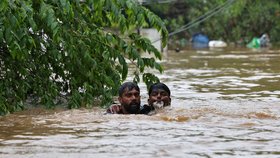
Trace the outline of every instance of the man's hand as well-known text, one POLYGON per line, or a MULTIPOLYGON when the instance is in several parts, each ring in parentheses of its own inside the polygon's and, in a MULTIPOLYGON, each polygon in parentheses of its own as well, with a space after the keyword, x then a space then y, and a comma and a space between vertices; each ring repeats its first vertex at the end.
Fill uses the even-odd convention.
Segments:
POLYGON ((119 114, 123 112, 122 111, 121 105, 115 104, 111 105, 107 110, 107 113, 115 114, 119 114))

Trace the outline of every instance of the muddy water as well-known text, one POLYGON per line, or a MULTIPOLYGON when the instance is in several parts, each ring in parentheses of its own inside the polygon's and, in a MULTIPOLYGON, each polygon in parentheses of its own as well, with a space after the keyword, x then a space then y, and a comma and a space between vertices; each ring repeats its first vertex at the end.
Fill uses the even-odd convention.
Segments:
MULTIPOLYGON (((104 109, 96 108, 92 109, 60 110, 47 111, 42 109, 31 110, 0 117, 0 157, 6 158, 29 157, 51 158, 56 157, 148 157, 249 157, 280 157, 280 50, 265 50, 255 51, 244 49, 235 49, 223 50, 188 50, 177 53, 171 52, 165 54, 162 63, 165 69, 164 74, 158 74, 161 80, 169 86, 172 92, 172 106, 153 116, 137 115, 103 115, 104 109)), ((147 96, 144 84, 140 83, 140 87, 142 91, 142 103, 146 102, 147 96)))

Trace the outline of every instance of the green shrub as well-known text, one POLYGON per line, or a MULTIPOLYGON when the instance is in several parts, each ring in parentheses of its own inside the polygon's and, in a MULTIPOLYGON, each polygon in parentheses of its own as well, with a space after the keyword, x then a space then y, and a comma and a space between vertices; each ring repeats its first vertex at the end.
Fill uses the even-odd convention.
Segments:
POLYGON ((50 108, 54 107, 59 96, 67 96, 69 108, 77 108, 83 106, 92 106, 94 101, 99 101, 99 105, 104 106, 110 102, 113 95, 115 95, 120 84, 126 79, 128 72, 128 61, 135 63, 134 76, 135 81, 139 81, 139 75, 151 76, 147 81, 156 79, 155 75, 145 73, 145 68, 150 67, 162 71, 162 69, 159 64, 155 62, 154 58, 142 58, 140 52, 143 51, 153 54, 156 58, 160 59, 162 54, 153 46, 149 40, 135 33, 135 29, 143 26, 156 28, 161 33, 163 44, 165 47, 168 33, 161 19, 147 9, 139 5, 133 0, 27 0, 0 0, 0 7, 0 114, 16 111, 24 108, 24 104, 29 97, 35 98, 38 104, 42 104, 50 108))

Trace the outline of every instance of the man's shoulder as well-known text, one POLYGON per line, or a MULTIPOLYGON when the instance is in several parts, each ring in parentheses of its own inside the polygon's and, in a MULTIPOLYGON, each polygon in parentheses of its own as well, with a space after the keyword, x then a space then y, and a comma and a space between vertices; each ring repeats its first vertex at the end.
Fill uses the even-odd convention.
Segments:
POLYGON ((154 108, 153 106, 150 106, 146 104, 145 103, 142 107, 141 105, 140 114, 148 114, 155 109, 154 108))

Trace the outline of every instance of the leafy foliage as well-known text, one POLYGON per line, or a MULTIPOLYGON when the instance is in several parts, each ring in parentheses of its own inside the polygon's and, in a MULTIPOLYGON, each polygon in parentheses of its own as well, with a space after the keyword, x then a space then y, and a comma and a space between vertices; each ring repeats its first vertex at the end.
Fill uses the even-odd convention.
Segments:
MULTIPOLYGON (((279 11, 280 7, 279 1, 275 0, 265 1, 259 0, 255 0, 239 1, 235 0, 230 6, 225 9, 222 13, 218 14, 210 20, 204 22, 198 27, 203 27, 205 32, 213 39, 217 39, 221 38, 228 41, 237 41, 242 40, 247 43, 254 37, 260 37, 264 33, 268 33, 273 41, 275 42, 280 40, 277 32, 279 32, 280 25, 279 24, 280 16, 276 16, 277 12, 279 11)), ((213 8, 217 5, 221 5, 227 2, 226 0, 212 0, 205 4, 210 7, 207 8, 213 8)), ((200 15, 207 11, 209 11, 209 9, 200 8, 200 15)))
MULTIPOLYGON (((24 103, 28 97, 37 98, 38 102, 51 108, 55 106, 55 99, 63 94, 69 97, 69 108, 77 108, 83 106, 87 107, 93 105, 93 101, 100 101, 101 105, 106 105, 116 93, 119 86, 126 78, 128 73, 128 61, 135 62, 136 70, 141 72, 145 76, 157 77, 145 73, 145 67, 150 67, 162 71, 161 66, 155 62, 154 58, 142 58, 140 52, 143 51, 154 54, 156 58, 161 58, 160 52, 153 46, 149 40, 134 33, 135 28, 145 26, 154 27, 161 33, 163 45, 166 45, 168 32, 160 18, 147 9, 139 5, 133 0, 29 0, 22 1, 20 0, 0 0, 0 6, 0 114, 16 111, 24 108, 24 103)), ((139 73, 135 73, 135 80, 139 82, 139 73)))
POLYGON ((191 38, 191 35, 198 32, 203 32, 207 34, 210 39, 222 39, 229 42, 237 42, 241 40, 246 43, 250 41, 254 37, 260 37, 264 33, 269 33, 272 42, 279 42, 280 38, 279 34, 280 30, 280 4, 279 0, 270 0, 268 1, 258 0, 198 0, 194 1, 186 0, 182 0, 167 4, 158 4, 153 3, 148 6, 151 10, 160 16, 166 23, 169 33, 178 30, 183 26, 191 23, 201 16, 200 22, 182 32, 178 33, 171 37, 172 39, 191 38), (208 19, 203 20, 203 17, 212 11, 219 10, 219 6, 223 6, 220 12, 208 19))

